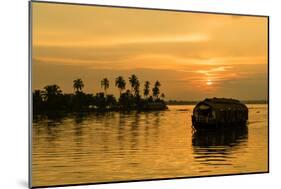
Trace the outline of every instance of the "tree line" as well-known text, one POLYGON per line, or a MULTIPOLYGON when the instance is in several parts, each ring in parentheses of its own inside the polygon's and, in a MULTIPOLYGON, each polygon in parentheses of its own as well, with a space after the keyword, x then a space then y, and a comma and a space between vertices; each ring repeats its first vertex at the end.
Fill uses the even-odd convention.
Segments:
POLYGON ((72 112, 87 111, 97 111, 116 110, 114 111, 123 110, 159 110, 166 109, 167 107, 164 100, 165 96, 164 93, 160 93, 160 89, 161 83, 157 80, 154 84, 152 90, 150 81, 145 81, 144 85, 143 94, 142 92, 144 98, 142 98, 140 90, 140 84, 139 80, 135 74, 132 74, 129 78, 130 89, 126 89, 126 81, 122 76, 118 76, 115 80, 114 84, 119 90, 119 96, 118 100, 114 95, 106 93, 110 86, 110 82, 107 78, 103 78, 100 83, 103 90, 103 92, 99 92, 95 94, 88 94, 83 91, 84 84, 81 78, 76 79, 73 81, 73 85, 74 93, 69 94, 63 93, 59 86, 55 84, 45 86, 43 90, 33 90, 33 111, 35 114, 40 113, 44 113, 62 111, 72 112))

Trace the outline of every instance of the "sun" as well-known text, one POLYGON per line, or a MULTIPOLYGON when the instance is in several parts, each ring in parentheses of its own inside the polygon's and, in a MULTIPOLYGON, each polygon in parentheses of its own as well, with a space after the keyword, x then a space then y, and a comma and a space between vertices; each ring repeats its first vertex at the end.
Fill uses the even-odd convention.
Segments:
POLYGON ((210 80, 209 79, 206 83, 206 85, 210 86, 211 85, 214 83, 210 80))

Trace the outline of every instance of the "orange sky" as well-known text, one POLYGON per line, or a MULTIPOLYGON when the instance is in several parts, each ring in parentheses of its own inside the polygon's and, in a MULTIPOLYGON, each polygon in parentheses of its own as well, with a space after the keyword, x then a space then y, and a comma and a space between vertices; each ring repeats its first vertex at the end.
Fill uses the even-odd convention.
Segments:
POLYGON ((142 86, 147 79, 153 83, 157 79, 162 83, 161 91, 165 93, 167 99, 186 100, 196 100, 208 97, 231 97, 245 100, 254 99, 267 99, 267 17, 260 17, 238 16, 181 12, 100 7, 43 3, 33 2, 33 58, 32 66, 33 72, 33 89, 41 89, 48 84, 58 84, 64 92, 73 92, 72 81, 77 78, 81 78, 85 85, 85 92, 95 93, 101 91, 100 80, 105 77, 111 81, 108 92, 118 95, 118 91, 114 85, 115 78, 120 75, 124 76, 127 80, 127 86, 129 90, 128 79, 129 74, 136 74, 140 80, 142 86))

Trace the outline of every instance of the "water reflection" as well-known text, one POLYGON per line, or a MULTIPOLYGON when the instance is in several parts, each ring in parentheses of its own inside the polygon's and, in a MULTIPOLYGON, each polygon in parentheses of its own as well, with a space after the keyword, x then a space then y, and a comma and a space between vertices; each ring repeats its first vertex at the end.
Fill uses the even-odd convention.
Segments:
POLYGON ((193 131, 192 140, 193 151, 195 160, 197 163, 213 166, 228 165, 232 165, 231 159, 234 158, 234 153, 238 148, 242 148, 247 145, 248 135, 248 126, 242 126, 240 127, 236 127, 220 130, 212 131, 214 130, 205 130, 193 131))
POLYGON ((132 179, 143 179, 220 174, 239 173, 243 171, 259 171, 266 170, 267 131, 266 106, 259 109, 260 113, 250 111, 249 127, 214 132, 191 132, 191 113, 185 110, 192 110, 193 106, 171 106, 168 111, 158 112, 118 112, 75 114, 68 114, 64 116, 39 116, 33 119, 32 160, 33 181, 35 186, 78 183, 85 182, 95 182, 118 181, 132 179))

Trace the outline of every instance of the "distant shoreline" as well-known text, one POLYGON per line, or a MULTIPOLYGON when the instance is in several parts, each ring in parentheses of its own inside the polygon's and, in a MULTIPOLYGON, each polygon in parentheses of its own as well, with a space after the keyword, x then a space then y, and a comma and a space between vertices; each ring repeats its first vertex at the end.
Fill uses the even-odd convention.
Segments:
MULTIPOLYGON (((201 101, 180 101, 174 100, 170 100, 165 102, 167 103, 165 104, 170 105, 195 105, 199 102, 201 101)), ((240 102, 247 104, 268 104, 268 101, 266 100, 244 100, 243 102, 243 100, 240 102)))

